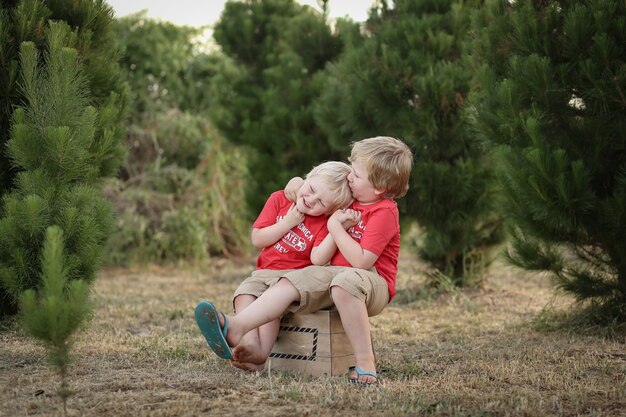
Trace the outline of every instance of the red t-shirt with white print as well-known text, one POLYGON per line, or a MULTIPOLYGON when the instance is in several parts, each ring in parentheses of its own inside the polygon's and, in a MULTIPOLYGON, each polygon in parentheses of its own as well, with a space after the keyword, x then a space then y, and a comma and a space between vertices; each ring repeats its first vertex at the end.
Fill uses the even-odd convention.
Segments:
MULTIPOLYGON (((361 222, 346 231, 358 242, 363 249, 375 253, 378 257, 374 265, 379 275, 383 277, 387 283, 389 291, 389 302, 395 295, 395 290, 397 267, 400 245, 399 213, 396 202, 392 199, 384 199, 376 203, 367 205, 354 202, 350 208, 361 212, 361 222)), ((338 250, 331 260, 331 265, 344 266, 352 266, 338 250)))
MULTIPOLYGON (((303 222, 289 230, 279 241, 274 244, 264 248, 258 256, 256 268, 261 269, 281 270, 302 268, 311 265, 310 255, 313 247, 319 245, 328 234, 327 225, 328 215, 314 216, 305 215, 303 222)), ((273 225, 283 218, 293 203, 286 198, 284 191, 280 190, 271 194, 261 212, 253 224, 252 228, 262 228, 273 225)))

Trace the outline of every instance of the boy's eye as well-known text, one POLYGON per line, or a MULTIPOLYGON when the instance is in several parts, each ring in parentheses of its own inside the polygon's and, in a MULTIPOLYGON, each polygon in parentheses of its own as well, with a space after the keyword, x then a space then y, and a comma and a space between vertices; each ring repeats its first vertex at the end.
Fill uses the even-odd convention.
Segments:
POLYGON ((323 200, 318 200, 321 206, 322 206, 325 210, 326 206, 322 201, 323 200))

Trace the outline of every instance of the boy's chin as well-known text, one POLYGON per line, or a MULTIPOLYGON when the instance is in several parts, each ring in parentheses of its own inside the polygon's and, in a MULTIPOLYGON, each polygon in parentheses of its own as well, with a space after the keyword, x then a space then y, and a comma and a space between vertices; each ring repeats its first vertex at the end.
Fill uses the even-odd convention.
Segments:
POLYGON ((313 210, 304 206, 296 206, 299 212, 305 215, 311 216, 315 216, 314 217, 322 215, 324 213, 320 213, 313 210))
POLYGON ((310 214, 312 210, 303 203, 301 199, 300 198, 296 204, 296 208, 300 213, 307 214, 307 215, 310 214))

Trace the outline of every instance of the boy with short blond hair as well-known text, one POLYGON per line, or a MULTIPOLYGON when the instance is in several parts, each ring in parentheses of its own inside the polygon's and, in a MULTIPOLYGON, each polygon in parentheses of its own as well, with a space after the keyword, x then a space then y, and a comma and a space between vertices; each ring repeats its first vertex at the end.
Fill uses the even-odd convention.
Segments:
POLYGON ((366 386, 378 381, 371 339, 369 317, 379 314, 394 296, 400 243, 399 212, 394 198, 405 196, 409 186, 409 179, 413 164, 413 155, 407 145, 397 139, 389 137, 375 137, 353 143, 350 159, 352 167, 348 180, 355 201, 349 209, 335 212, 328 220, 329 235, 326 240, 332 239, 338 250, 327 267, 308 267, 304 270, 307 274, 330 279, 330 295, 340 315, 344 329, 353 349, 356 363, 351 369, 350 381, 366 386), (350 227, 344 227, 348 222, 355 223, 350 227))
POLYGON ((409 187, 409 180, 413 164, 413 157, 411 152, 405 144, 397 139, 390 137, 375 137, 355 142, 352 147, 351 155, 348 159, 351 163, 358 162, 363 163, 368 173, 369 180, 375 188, 388 190, 384 198, 399 198, 405 195, 409 187))

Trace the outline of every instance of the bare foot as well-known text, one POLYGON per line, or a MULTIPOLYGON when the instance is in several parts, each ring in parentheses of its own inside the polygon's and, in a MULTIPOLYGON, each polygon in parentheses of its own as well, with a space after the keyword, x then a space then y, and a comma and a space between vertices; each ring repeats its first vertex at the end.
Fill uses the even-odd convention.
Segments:
POLYGON ((358 367, 360 372, 357 372, 356 368, 351 368, 349 378, 351 382, 360 384, 368 386, 373 384, 374 385, 379 382, 379 377, 374 376, 376 373, 375 366, 370 369, 365 367, 358 367))
POLYGON ((259 372, 263 371, 265 367, 265 363, 258 365, 260 364, 255 364, 244 362, 239 362, 232 360, 231 359, 231 363, 233 366, 246 371, 253 372, 259 372))
POLYGON ((263 352, 250 345, 239 345, 234 348, 233 353, 233 360, 237 362, 253 364, 258 365, 262 365, 266 363, 267 357, 263 352))

